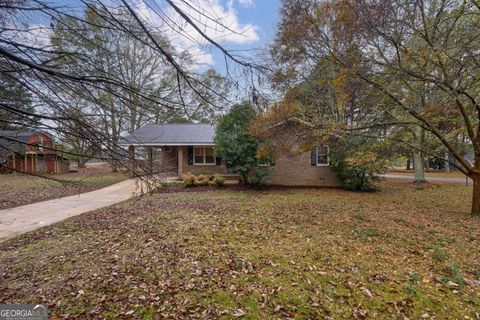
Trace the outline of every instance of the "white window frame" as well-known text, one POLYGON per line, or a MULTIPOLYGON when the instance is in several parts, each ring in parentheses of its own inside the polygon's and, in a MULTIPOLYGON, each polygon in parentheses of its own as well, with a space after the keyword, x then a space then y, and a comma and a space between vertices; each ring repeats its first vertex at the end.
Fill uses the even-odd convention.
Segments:
POLYGON ((146 160, 147 158, 147 147, 142 147, 144 146, 135 148, 135 151, 134 156, 135 160, 146 160))
POLYGON ((320 154, 319 151, 320 148, 317 145, 316 150, 316 165, 319 166, 329 166, 329 160, 330 160, 329 156, 330 150, 328 145, 321 146, 327 149, 327 153, 325 155, 325 153, 320 154), (325 156, 326 155, 327 157, 327 163, 318 163, 319 155, 325 156))
POLYGON ((202 147, 198 146, 194 146, 193 151, 193 165, 211 166, 215 166, 216 164, 216 157, 215 148, 211 146, 204 146, 202 147), (213 150, 213 159, 214 159, 213 163, 206 163, 206 155, 207 157, 206 150, 208 148, 212 148, 213 150), (203 162, 201 163, 196 162, 196 155, 195 151, 198 149, 202 149, 203 151, 203 162))
POLYGON ((43 136, 39 135, 38 138, 38 150, 39 152, 43 152, 44 148, 44 141, 43 136))

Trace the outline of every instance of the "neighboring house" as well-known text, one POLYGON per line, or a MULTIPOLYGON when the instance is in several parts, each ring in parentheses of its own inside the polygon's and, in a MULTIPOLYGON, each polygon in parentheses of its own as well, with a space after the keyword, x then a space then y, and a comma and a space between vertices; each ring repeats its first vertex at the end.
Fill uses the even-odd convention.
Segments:
MULTIPOLYGON (((122 139, 121 145, 128 148, 130 157, 135 159, 134 163, 147 171, 164 173, 181 176, 189 172, 210 172, 223 175, 227 173, 227 169, 223 160, 216 155, 214 142, 215 132, 215 126, 206 124, 164 124, 160 125, 147 125, 134 132, 130 135, 122 139)), ((291 150, 282 154, 277 155, 274 163, 268 166, 270 173, 264 180, 266 184, 301 186, 336 186, 341 185, 338 177, 329 166, 329 146, 316 147, 310 152, 303 151, 293 137, 287 138, 279 136, 282 141, 290 141, 291 150)))
POLYGON ((63 173, 69 171, 69 160, 56 150, 53 140, 50 136, 42 132, 12 131, 0 131, 0 171, 4 171, 8 169, 19 172, 32 173, 63 173))

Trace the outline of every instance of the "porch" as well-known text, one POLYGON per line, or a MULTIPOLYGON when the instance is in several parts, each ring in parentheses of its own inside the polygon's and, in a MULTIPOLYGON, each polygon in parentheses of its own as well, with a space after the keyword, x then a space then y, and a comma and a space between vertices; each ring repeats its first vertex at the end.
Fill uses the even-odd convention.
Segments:
POLYGON ((144 175, 155 174, 165 178, 175 176, 181 178, 183 174, 190 172, 193 173, 213 174, 217 175, 228 176, 225 164, 220 157, 217 157, 215 153, 215 147, 211 145, 190 145, 186 146, 178 145, 162 145, 140 146, 129 145, 128 148, 128 153, 131 164, 131 172, 135 175, 144 175))
POLYGON ((159 174, 162 176, 175 176, 180 177, 187 172, 197 173, 226 174, 227 172, 224 162, 216 155, 214 139, 215 135, 215 126, 210 124, 153 124, 146 125, 120 140, 122 145, 128 148, 128 160, 130 161, 132 168, 131 172, 137 174, 159 174))

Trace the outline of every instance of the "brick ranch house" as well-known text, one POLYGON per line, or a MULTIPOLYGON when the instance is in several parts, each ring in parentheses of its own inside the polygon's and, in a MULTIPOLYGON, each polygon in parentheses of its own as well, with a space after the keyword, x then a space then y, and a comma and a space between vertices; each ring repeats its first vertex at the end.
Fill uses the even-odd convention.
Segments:
MULTIPOLYGON (((123 138, 120 144, 127 148, 131 159, 135 158, 135 165, 149 172, 166 174, 180 177, 186 173, 210 172, 221 175, 227 175, 227 169, 223 160, 216 155, 214 139, 215 135, 215 126, 207 124, 162 124, 160 125, 146 125, 129 135, 123 138)), ((282 155, 277 155, 275 163, 269 166, 269 175, 263 179, 265 183, 275 185, 302 186, 340 186, 340 181, 337 175, 329 166, 329 146, 315 147, 306 152, 301 150, 295 140, 291 140, 291 145, 295 152, 286 152, 282 155)), ((289 140, 282 137, 285 142, 289 140)))
POLYGON ((19 172, 34 174, 49 173, 63 173, 69 171, 69 160, 63 156, 60 152, 56 150, 53 139, 48 135, 42 132, 16 131, 4 131, 0 130, 0 172, 4 172, 8 170, 19 172))

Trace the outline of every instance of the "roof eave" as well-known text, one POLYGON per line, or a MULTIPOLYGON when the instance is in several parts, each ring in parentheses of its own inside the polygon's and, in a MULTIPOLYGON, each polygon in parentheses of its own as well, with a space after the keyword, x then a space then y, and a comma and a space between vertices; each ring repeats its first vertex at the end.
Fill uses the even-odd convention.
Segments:
POLYGON ((121 143, 118 145, 123 146, 215 146, 215 143, 211 142, 205 142, 185 143, 144 143, 139 142, 135 143, 121 143))

